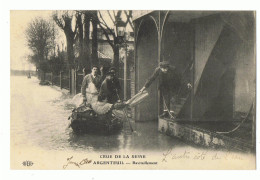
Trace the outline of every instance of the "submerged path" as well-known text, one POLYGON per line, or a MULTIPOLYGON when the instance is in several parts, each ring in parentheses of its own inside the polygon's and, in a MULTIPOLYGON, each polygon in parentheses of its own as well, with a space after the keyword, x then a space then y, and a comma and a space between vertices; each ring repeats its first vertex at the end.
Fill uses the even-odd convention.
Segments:
POLYGON ((22 76, 11 76, 11 136, 14 137, 16 144, 31 145, 40 147, 45 149, 60 150, 91 151, 115 151, 122 150, 153 151, 164 151, 173 147, 177 147, 188 146, 177 139, 160 134, 157 129, 157 122, 147 122, 133 123, 133 127, 136 132, 130 133, 128 129, 123 130, 118 134, 109 136, 95 134, 97 135, 77 135, 73 133, 71 128, 68 128, 69 122, 67 119, 74 107, 73 105, 72 98, 65 90, 61 90, 54 86, 39 86, 39 80, 34 77, 32 79, 22 76))

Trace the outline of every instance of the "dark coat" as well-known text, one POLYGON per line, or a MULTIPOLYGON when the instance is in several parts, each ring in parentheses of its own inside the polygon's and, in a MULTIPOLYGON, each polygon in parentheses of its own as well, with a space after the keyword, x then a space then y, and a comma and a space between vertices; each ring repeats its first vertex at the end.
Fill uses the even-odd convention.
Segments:
POLYGON ((112 104, 116 103, 119 99, 118 96, 121 89, 120 83, 118 78, 114 78, 113 80, 105 79, 101 85, 100 91, 99 94, 99 101, 101 101, 105 99, 107 99, 107 102, 112 104))
POLYGON ((170 66, 168 69, 169 70, 165 73, 163 73, 159 67, 157 67, 150 78, 149 77, 144 86, 146 88, 147 88, 152 84, 157 77, 159 78, 159 89, 163 89, 168 91, 177 92, 180 87, 181 83, 181 78, 179 74, 175 71, 175 68, 170 66))

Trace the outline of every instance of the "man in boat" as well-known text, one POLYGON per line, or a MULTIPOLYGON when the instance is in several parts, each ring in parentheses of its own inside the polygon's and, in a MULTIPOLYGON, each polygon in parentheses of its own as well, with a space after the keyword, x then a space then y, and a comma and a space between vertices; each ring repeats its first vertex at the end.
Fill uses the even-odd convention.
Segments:
POLYGON ((113 104, 119 101, 119 96, 118 96, 121 89, 120 82, 119 84, 119 80, 116 76, 116 71, 114 67, 112 67, 106 75, 106 77, 102 83, 99 94, 99 101, 107 100, 107 102, 113 104))
MULTIPOLYGON (((116 97, 112 97, 111 94, 106 94, 106 98, 104 99, 99 99, 99 92, 102 80, 101 76, 97 74, 98 70, 98 68, 97 66, 93 66, 92 68, 92 72, 84 77, 84 79, 82 85, 81 93, 83 97, 83 102, 85 106, 90 107, 99 115, 105 114, 107 113, 114 108, 118 108, 116 109, 122 108, 126 105, 123 104, 113 103, 115 101, 114 98, 116 97), (109 99, 109 102, 106 100, 109 99)), ((113 71, 112 71, 110 72, 109 72, 112 76, 114 75, 113 71)), ((110 90, 110 86, 108 86, 109 88, 110 90)), ((112 95, 116 95, 118 94, 114 94, 112 95)))
POLYGON ((83 97, 83 102, 86 102, 91 103, 93 96, 97 96, 99 92, 100 87, 102 82, 102 79, 100 75, 98 75, 98 66, 94 65, 92 67, 91 73, 86 75, 83 80, 81 89, 81 93, 83 97))
MULTIPOLYGON (((174 66, 170 66, 170 64, 168 61, 164 61, 159 63, 159 67, 156 68, 153 73, 151 77, 149 78, 148 79, 143 87, 140 91, 142 92, 148 88, 149 88, 152 83, 153 83, 158 76, 159 80, 159 88, 161 91, 163 96, 164 106, 164 112, 163 114, 164 116, 173 117, 172 115, 174 112, 170 110, 171 98, 175 95, 177 94, 181 84, 181 78, 179 74, 177 72, 174 66)), ((191 86, 191 84, 189 83, 187 85, 189 89, 191 86)))

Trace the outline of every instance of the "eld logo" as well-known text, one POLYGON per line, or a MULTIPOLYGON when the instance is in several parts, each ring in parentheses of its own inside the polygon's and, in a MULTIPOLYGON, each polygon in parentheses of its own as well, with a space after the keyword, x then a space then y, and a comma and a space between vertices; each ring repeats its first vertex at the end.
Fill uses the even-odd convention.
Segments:
POLYGON ((34 164, 32 161, 25 161, 21 164, 23 164, 23 166, 28 166, 26 167, 31 166, 34 164))

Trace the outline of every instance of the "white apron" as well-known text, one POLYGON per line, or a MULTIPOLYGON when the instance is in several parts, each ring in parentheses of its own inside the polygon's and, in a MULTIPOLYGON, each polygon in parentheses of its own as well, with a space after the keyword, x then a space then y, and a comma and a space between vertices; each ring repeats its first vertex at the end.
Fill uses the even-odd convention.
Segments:
POLYGON ((105 101, 101 101, 103 102, 98 101, 98 91, 95 86, 91 81, 88 85, 88 88, 86 88, 86 94, 87 102, 90 103, 94 111, 98 114, 104 114, 108 112, 112 107, 113 104, 108 103, 105 101))

